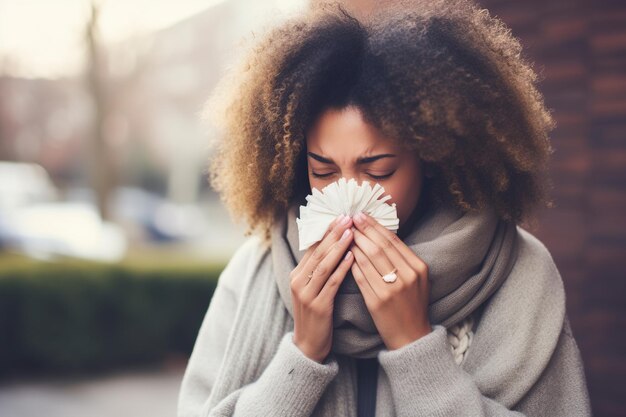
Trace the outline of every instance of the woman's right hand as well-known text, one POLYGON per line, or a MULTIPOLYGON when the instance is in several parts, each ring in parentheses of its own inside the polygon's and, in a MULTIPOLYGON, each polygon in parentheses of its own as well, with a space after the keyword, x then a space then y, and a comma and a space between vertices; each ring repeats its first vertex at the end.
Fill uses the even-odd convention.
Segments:
POLYGON ((348 216, 339 216, 330 226, 321 240, 308 248, 303 258, 290 274, 291 292, 294 305, 294 343, 308 357, 320 363, 324 361, 331 349, 332 341, 334 298, 341 283, 345 277, 353 262, 354 256, 350 251, 346 252, 353 238, 352 225, 352 219, 348 216), (308 276, 312 271, 312 276, 310 280, 308 276))

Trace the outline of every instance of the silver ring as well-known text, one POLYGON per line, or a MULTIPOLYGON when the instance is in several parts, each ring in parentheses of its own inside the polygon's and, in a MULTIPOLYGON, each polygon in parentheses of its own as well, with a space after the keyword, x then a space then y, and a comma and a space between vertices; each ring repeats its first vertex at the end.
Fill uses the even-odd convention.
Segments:
POLYGON ((397 279, 397 274, 395 273, 397 270, 397 268, 394 268, 393 271, 390 272, 382 276, 382 278, 385 282, 390 283, 392 283, 396 281, 397 279))

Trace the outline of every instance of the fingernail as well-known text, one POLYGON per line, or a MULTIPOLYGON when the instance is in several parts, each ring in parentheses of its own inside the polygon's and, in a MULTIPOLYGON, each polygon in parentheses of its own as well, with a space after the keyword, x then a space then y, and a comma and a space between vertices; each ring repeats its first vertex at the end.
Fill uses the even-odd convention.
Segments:
POLYGON ((348 251, 344 257, 345 260, 349 260, 351 256, 351 251, 348 251))
POLYGON ((358 212, 354 217, 357 222, 357 223, 361 223, 365 220, 365 216, 364 215, 362 212, 358 212))
POLYGON ((346 239, 350 234, 350 229, 346 229, 343 233, 341 237, 342 240, 346 239))
POLYGON ((350 221, 350 217, 348 216, 343 215, 344 217, 341 221, 341 225, 347 225, 349 222, 350 221))

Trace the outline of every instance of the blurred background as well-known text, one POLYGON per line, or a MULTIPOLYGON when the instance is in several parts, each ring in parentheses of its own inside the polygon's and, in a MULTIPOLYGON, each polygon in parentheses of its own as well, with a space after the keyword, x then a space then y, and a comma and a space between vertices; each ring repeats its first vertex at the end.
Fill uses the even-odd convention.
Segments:
MULTIPOLYGON (((234 224, 205 179, 210 129, 198 115, 217 81, 243 50, 241 41, 310 6, 310 0, 204 0, 167 1, 163 0, 0 0, 0 416, 65 416, 173 416, 184 367, 222 267, 243 239, 243 225, 234 224)), ((568 312, 584 361, 595 416, 626 416, 626 276, 626 5, 623 1, 543 0, 480 0, 479 4, 511 26, 542 78, 540 88, 559 125, 552 134, 556 208, 543 212, 535 233, 551 252, 565 282, 568 312)), ((384 6, 384 2, 343 0, 357 15, 384 6)))

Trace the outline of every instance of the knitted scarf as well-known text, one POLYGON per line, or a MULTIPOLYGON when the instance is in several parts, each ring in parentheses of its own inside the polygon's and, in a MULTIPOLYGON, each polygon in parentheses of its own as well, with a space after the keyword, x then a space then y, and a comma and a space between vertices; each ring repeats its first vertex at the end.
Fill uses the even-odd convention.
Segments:
MULTIPOLYGON (((482 393, 510 408, 530 390, 547 364, 556 346, 565 315, 565 297, 561 279, 553 279, 559 274, 550 256, 529 256, 539 241, 516 225, 497 218, 493 210, 463 213, 452 207, 435 206, 422 215, 403 240, 429 267, 430 293, 428 311, 431 324, 441 324, 448 329, 479 309, 481 313, 468 354, 460 366, 471 375, 482 393)), ((299 205, 293 205, 283 219, 273 226, 271 244, 251 264, 245 276, 245 290, 241 297, 221 369, 209 400, 211 407, 229 395, 232 401, 223 401, 224 410, 215 410, 217 415, 229 415, 243 386, 256 380, 271 360, 283 335, 294 328, 292 303, 288 277, 306 251, 298 251, 298 233, 296 221, 299 205)), ((328 417, 337 415, 356 417, 356 370, 353 357, 374 357, 384 346, 353 277, 349 272, 335 297, 332 353, 339 363, 339 372, 324 392, 312 415, 328 417)), ((377 411, 384 410, 384 415, 393 416, 393 401, 388 381, 383 374, 378 381, 377 411)))
MULTIPOLYGON (((483 303, 500 285, 506 278, 516 258, 517 231, 515 224, 499 221, 492 210, 464 215, 454 207, 443 205, 433 206, 420 219, 413 231, 405 239, 405 243, 428 265, 431 290, 429 310, 430 322, 449 327, 465 318, 483 303)), ((333 352, 359 358, 374 357, 385 347, 354 278, 349 270, 337 293, 334 306, 333 352)), ((294 204, 288 212, 287 221, 280 233, 274 234, 272 249, 278 287, 285 306, 293 318, 293 307, 289 284, 289 273, 303 257, 305 251, 298 251, 298 230, 295 221, 298 209, 294 204), (285 253, 294 258, 291 262, 284 262, 285 253)))

